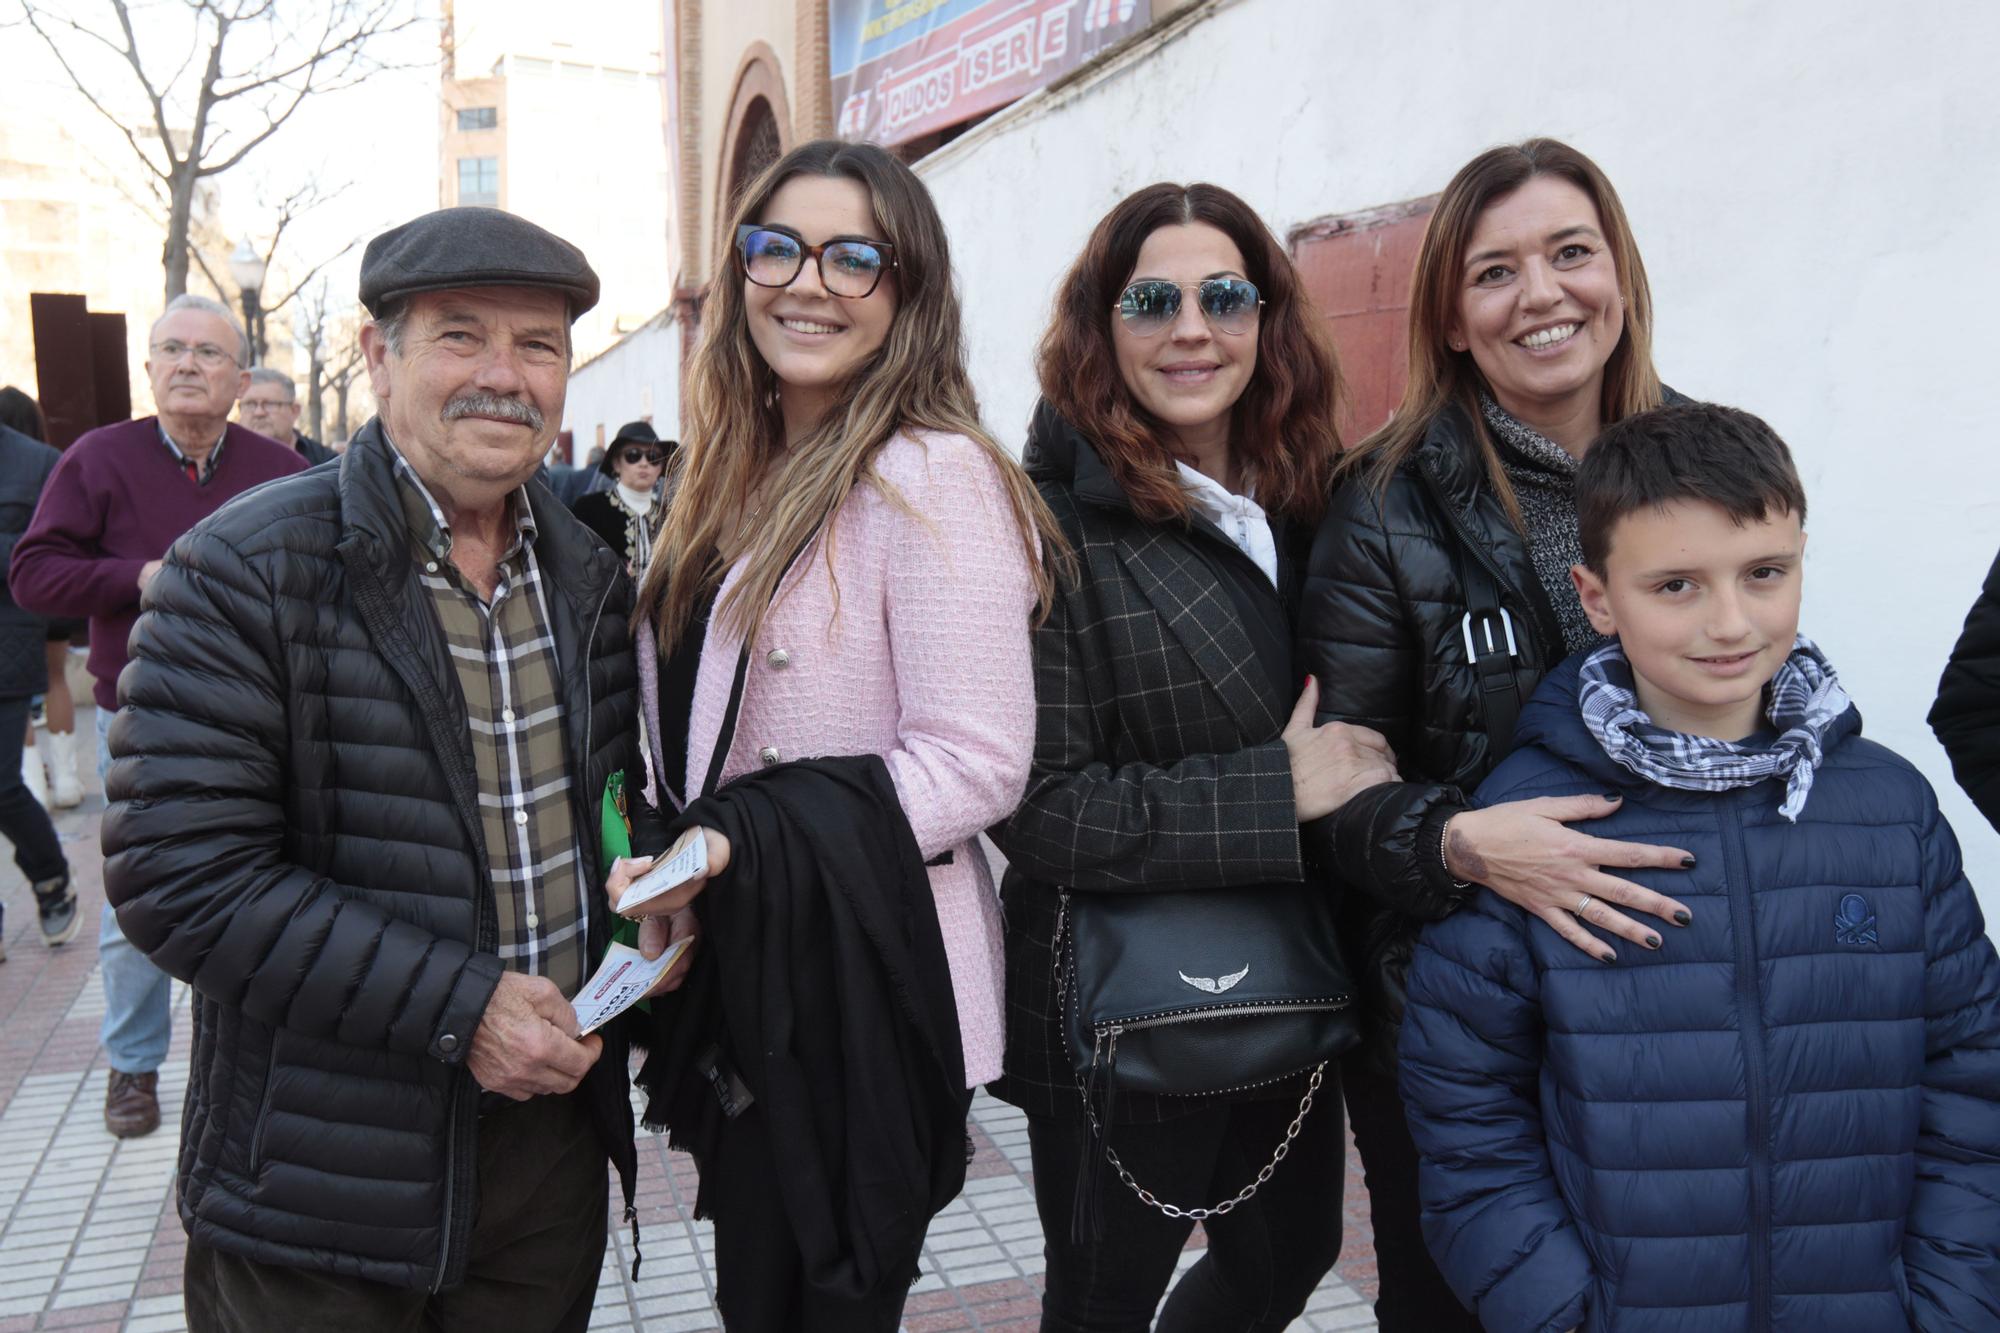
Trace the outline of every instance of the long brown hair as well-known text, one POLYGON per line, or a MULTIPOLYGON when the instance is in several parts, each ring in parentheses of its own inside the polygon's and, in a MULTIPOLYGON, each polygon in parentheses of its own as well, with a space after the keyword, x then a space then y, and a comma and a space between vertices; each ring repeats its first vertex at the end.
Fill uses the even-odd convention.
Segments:
POLYGON ((720 622, 754 640, 792 557, 819 533, 831 576, 834 513, 858 483, 872 484, 895 504, 902 500, 872 466, 881 446, 900 431, 934 431, 967 435, 985 448, 998 467, 1035 573, 1039 610, 1047 612, 1054 582, 1035 545, 1058 560, 1066 549, 1052 516, 1017 462, 984 431, 965 364, 961 320, 945 230, 926 188, 904 163, 877 146, 820 139, 798 146, 758 176, 747 189, 724 236, 734 237, 736 225, 759 222, 778 188, 798 175, 852 179, 868 191, 875 223, 895 249, 898 308, 885 341, 852 375, 838 404, 795 446, 786 452, 775 375, 755 348, 749 333, 740 264, 734 254, 709 288, 699 343, 688 372, 682 446, 670 465, 670 502, 638 600, 635 624, 654 621, 662 651, 675 647, 701 596, 721 583, 727 571, 721 544, 750 509, 750 498, 771 467, 765 515, 748 550, 746 570, 716 610, 720 622))
POLYGON ((1163 227, 1204 222, 1226 234, 1243 256, 1247 277, 1263 295, 1255 372, 1232 410, 1231 451, 1255 480, 1257 500, 1266 511, 1309 522, 1321 515, 1341 448, 1334 412, 1341 385, 1332 345, 1285 249, 1247 203, 1216 185, 1158 183, 1130 195, 1102 219, 1061 283, 1053 319, 1038 348, 1037 371, 1043 398, 1094 446, 1140 516, 1151 521, 1186 520, 1191 506, 1168 447, 1166 427, 1141 408, 1121 379, 1112 340, 1111 320, 1146 239, 1163 227))
POLYGON ((1476 395, 1486 384, 1469 351, 1456 352, 1447 345, 1448 332, 1457 315, 1461 268, 1481 215, 1489 205, 1540 175, 1558 176, 1579 188, 1596 206, 1624 305, 1623 331, 1606 364, 1601 411, 1606 424, 1661 404, 1663 391, 1652 361, 1652 304, 1644 266, 1618 195, 1600 168, 1581 152, 1552 138, 1534 138, 1517 145, 1492 148, 1471 160, 1448 182, 1427 225, 1411 282, 1408 377, 1403 399, 1388 424, 1357 446, 1343 462, 1343 470, 1364 469, 1383 486, 1421 444, 1433 419, 1456 404, 1470 422, 1492 485, 1518 526, 1520 512, 1497 451, 1485 428, 1476 395))

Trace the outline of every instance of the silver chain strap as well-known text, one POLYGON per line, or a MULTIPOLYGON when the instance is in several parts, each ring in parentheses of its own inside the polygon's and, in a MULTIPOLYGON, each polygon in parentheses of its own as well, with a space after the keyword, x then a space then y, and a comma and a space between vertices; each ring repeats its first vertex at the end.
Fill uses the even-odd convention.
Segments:
MULTIPOLYGON (((1170 1218, 1201 1221, 1226 1215, 1253 1197, 1264 1183, 1268 1182, 1287 1155, 1314 1103, 1315 1094, 1321 1089, 1326 1063, 1314 1067, 1296 1113, 1270 1159, 1236 1195, 1210 1207, 1184 1208, 1161 1200, 1139 1183, 1106 1141, 1103 1150, 1121 1180, 1141 1202, 1170 1218)), ((1093 1110, 1086 1104, 1086 1113, 1093 1129, 1103 1136, 1093 1110)))
MULTIPOLYGON (((1087 1095, 1083 1099, 1084 1113, 1092 1131, 1103 1142, 1103 1151, 1120 1179, 1142 1203, 1170 1218, 1197 1221, 1223 1216, 1254 1197, 1263 1184, 1270 1180, 1296 1140, 1322 1086, 1326 1061, 1314 1067, 1296 1113, 1269 1161, 1258 1171, 1257 1175, 1234 1196, 1209 1207, 1184 1208, 1161 1200, 1140 1184, 1111 1147, 1087 1095)), ((1055 954, 1055 977, 1064 1013, 1068 1004, 1067 968, 1068 958, 1062 946, 1068 915, 1068 891, 1062 892, 1052 948, 1055 954)), ((1076 1079, 1079 1093, 1085 1092, 1082 1078, 1076 1079)), ((1117 1037, 1115 1028, 1111 1040, 1114 1057, 1117 1037)))

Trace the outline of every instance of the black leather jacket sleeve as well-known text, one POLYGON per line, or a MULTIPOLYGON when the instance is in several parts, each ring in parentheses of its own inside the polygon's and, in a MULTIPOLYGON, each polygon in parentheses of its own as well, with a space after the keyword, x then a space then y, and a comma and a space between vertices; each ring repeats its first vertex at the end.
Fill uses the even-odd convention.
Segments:
MULTIPOLYGON (((1425 657, 1413 634, 1379 494, 1365 477, 1356 476, 1337 492, 1313 542, 1303 591, 1299 630, 1300 665, 1319 682, 1318 723, 1347 722, 1380 732, 1400 758, 1413 748, 1425 657)), ((1385 783, 1360 792, 1332 815, 1303 827, 1307 856, 1315 865, 1400 912, 1431 920, 1448 914, 1462 902, 1466 892, 1454 886, 1437 853, 1437 831, 1450 815, 1467 807, 1462 793, 1448 784, 1421 782, 1385 783)))
POLYGON ((155 577, 131 639, 132 659, 120 682, 124 707, 112 727, 107 811, 103 823, 106 891, 126 936, 164 970, 213 1000, 265 1023, 327 1040, 456 1062, 463 1060, 501 973, 500 959, 386 913, 286 857, 284 791, 294 780, 274 594, 255 567, 225 540, 199 531, 181 542, 155 577))
POLYGON ((2000 829, 2000 556, 1995 559, 1940 681, 1937 698, 1927 720, 1951 761, 1955 777, 1989 822, 2000 829))

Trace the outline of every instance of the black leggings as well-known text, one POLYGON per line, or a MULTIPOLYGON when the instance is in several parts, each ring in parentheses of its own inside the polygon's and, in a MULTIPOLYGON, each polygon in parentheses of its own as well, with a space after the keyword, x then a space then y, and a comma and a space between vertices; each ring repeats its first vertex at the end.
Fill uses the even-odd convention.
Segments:
MULTIPOLYGON (((1337 1077, 1330 1073, 1286 1158, 1252 1200, 1206 1223, 1207 1251, 1179 1282, 1159 1315, 1158 1333, 1276 1333, 1297 1317, 1340 1253, 1345 1152, 1337 1077)), ((1148 1329, 1193 1225, 1145 1207, 1106 1165, 1097 1202, 1103 1221, 1103 1239, 1093 1245, 1073 1245, 1070 1232, 1075 1185, 1088 1153, 1102 1150, 1086 1143, 1080 1111, 1075 1116, 1028 1117, 1036 1197, 1044 1233, 1047 1264, 1042 1333, 1141 1333, 1148 1329)), ((1246 1185, 1271 1156, 1298 1109, 1296 1097, 1279 1100, 1216 1103, 1193 1115, 1158 1124, 1115 1125, 1109 1142, 1139 1182, 1163 1200, 1185 1207, 1212 1205, 1246 1185)))
POLYGON ((1364 1171, 1379 1278, 1379 1293, 1375 1309, 1380 1333, 1481 1333, 1478 1319, 1459 1304, 1432 1259, 1421 1232, 1417 1179, 1418 1158, 1394 1076, 1368 1068, 1363 1048, 1358 1048, 1341 1072, 1346 1105, 1364 1171))

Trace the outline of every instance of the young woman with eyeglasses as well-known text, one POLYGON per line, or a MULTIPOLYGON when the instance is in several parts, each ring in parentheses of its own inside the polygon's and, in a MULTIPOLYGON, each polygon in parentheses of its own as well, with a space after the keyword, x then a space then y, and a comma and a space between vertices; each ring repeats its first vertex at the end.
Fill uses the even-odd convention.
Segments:
POLYGON ((1378 738, 1363 728, 1310 725, 1315 687, 1292 674, 1292 626, 1304 555, 1337 459, 1335 358, 1284 249, 1244 201, 1215 185, 1156 184, 1130 196, 1099 223, 1063 281, 1037 360, 1042 399, 1032 423, 1026 464, 1080 560, 1035 641, 1039 726, 1027 798, 995 836, 1010 862, 1004 883, 1009 1000, 1006 1072, 994 1091, 1026 1110, 1047 1263, 1042 1328, 1059 1332, 1149 1329, 1192 1224, 1140 1199, 1133 1182, 1181 1210, 1229 1199, 1251 1184, 1282 1142, 1284 1159, 1248 1200, 1204 1221, 1208 1248, 1159 1310, 1159 1330, 1280 1330, 1297 1315, 1340 1251, 1344 1144, 1336 1078, 1297 1123, 1306 1077, 1207 1098, 1129 1095, 1096 1109, 1109 1131, 1095 1134, 1063 1039, 1057 957, 1060 896, 1262 887, 1303 881, 1299 824, 1332 812, 1351 791, 1395 776, 1378 738), (1124 1169, 1101 1168, 1108 1142, 1124 1169))
MULTIPOLYGON (((984 431, 964 364, 960 316, 945 229, 923 184, 896 158, 874 145, 816 141, 794 149, 749 186, 733 220, 731 263, 711 288, 688 381, 683 443, 664 527, 640 592, 638 617, 657 653, 656 685, 645 689, 658 783, 674 801, 699 792, 727 713, 742 646, 750 645, 735 732, 719 774, 723 783, 794 759, 874 755, 882 758, 926 869, 948 967, 965 1091, 999 1074, 1002 1036, 1001 919, 978 832, 1012 811, 1026 782, 1034 724, 1029 631, 1052 586, 1039 552, 1060 542, 1043 504, 1015 461, 984 431)), ((718 1303, 730 1330, 894 1330, 916 1268, 916 1248, 883 1288, 858 1298, 816 1287, 801 1258, 799 1227, 773 1165, 767 1088, 749 1087, 749 1108, 726 1120, 702 1170, 702 1206, 717 1223, 718 1303)), ((649 933, 687 934, 687 889, 653 902, 649 933)), ((842 1160, 838 1168, 864 1197, 884 1163, 842 1160)), ((708 829, 711 880, 729 865, 728 840, 708 829)), ((610 878, 615 899, 632 877, 629 863, 610 878)), ((749 892, 723 875, 708 895, 749 892)))
POLYGON ((660 441, 649 423, 637 421, 621 426, 599 466, 602 473, 613 479, 614 487, 579 496, 571 507, 575 516, 625 559, 628 572, 636 579, 642 579, 650 561, 653 544, 659 532, 664 506, 659 484, 678 442, 660 441))

